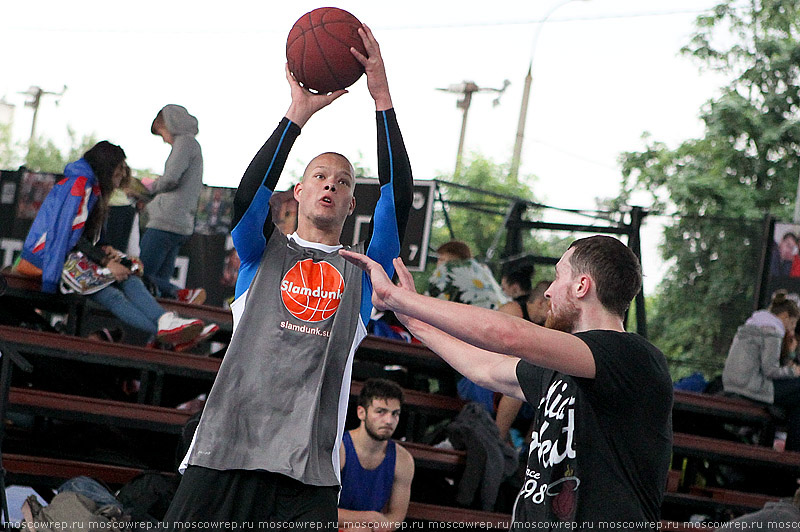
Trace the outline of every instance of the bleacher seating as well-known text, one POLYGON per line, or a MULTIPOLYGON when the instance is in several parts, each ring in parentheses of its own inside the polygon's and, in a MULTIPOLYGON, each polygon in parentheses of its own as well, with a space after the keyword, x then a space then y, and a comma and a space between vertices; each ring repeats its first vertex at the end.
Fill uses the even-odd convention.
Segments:
MULTIPOLYGON (((0 338, 13 347, 22 355, 35 361, 50 357, 65 361, 76 361, 138 371, 142 384, 137 403, 73 395, 38 389, 11 388, 8 407, 11 412, 69 421, 89 422, 122 429, 148 430, 175 436, 192 412, 161 405, 160 394, 165 376, 212 381, 221 363, 218 359, 89 340, 75 336, 0 326, 0 338)), ((800 476, 800 453, 780 452, 767 447, 676 431, 673 444, 674 454, 673 467, 679 467, 680 459, 758 468, 800 476)), ((89 456, 71 460, 11 452, 3 454, 4 466, 11 481, 53 485, 79 474, 93 476, 113 485, 124 484, 140 472, 141 468, 101 463, 89 456)), ((670 471, 665 508, 681 507, 690 512, 712 515, 737 514, 758 509, 776 496, 697 484, 694 468, 670 471)), ((673 417, 697 416, 717 422, 738 424, 769 432, 775 421, 770 411, 763 406, 745 400, 676 391, 673 417)), ((455 373, 439 358, 422 346, 368 336, 357 351, 356 360, 383 365, 401 365, 412 373, 452 379, 455 373)), ((404 418, 416 418, 406 428, 406 435, 414 440, 432 417, 453 417, 465 404, 446 387, 434 393, 406 388, 404 418)), ((510 515, 445 506, 414 499, 413 492, 408 520, 483 523, 487 527, 504 527, 510 522, 510 515)), ((465 452, 440 449, 415 441, 399 441, 414 457, 419 468, 457 479, 466 461, 465 452)), ((72 296, 40 296, 26 300, 69 315, 74 332, 80 331, 81 322, 94 310, 85 308, 86 299, 72 296)), ((230 311, 161 300, 165 308, 190 316, 213 321, 230 330, 231 322, 230 311)), ((7 275, 12 300, 19 301, 36 289, 26 280, 7 275)), ((662 524, 662 530, 698 529, 684 525, 681 517, 673 522, 668 514, 662 524)), ((351 385, 351 397, 358 394, 363 384, 356 380, 351 385)))

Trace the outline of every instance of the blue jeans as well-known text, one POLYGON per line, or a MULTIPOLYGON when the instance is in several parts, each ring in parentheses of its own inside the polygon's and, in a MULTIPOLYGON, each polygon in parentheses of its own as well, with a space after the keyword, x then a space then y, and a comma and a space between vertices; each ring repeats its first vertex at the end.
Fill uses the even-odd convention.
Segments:
POLYGON ((137 329, 153 334, 158 332, 158 320, 166 311, 160 306, 147 290, 139 277, 132 275, 127 280, 115 283, 87 297, 109 310, 121 321, 137 329))
POLYGON ((788 426, 786 444, 785 450, 790 451, 800 451, 800 377, 792 377, 794 378, 776 379, 773 380, 774 390, 774 405, 786 408, 788 426))
POLYGON ((157 229, 147 228, 140 240, 140 258, 144 267, 144 273, 158 288, 162 296, 175 299, 177 288, 169 282, 174 272, 176 258, 181 246, 189 239, 190 235, 183 235, 157 229))

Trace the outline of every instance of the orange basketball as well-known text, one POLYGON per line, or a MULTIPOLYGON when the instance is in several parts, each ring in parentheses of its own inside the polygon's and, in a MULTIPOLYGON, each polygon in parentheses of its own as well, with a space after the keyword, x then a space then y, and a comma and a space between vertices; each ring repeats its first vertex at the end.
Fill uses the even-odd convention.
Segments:
POLYGON ((304 87, 319 93, 327 93, 346 88, 356 82, 364 72, 364 67, 355 58, 350 51, 351 46, 366 57, 367 53, 358 31, 362 24, 357 18, 347 11, 332 7, 322 7, 305 14, 294 24, 287 38, 286 53, 289 69, 304 87))
POLYGON ((297 263, 285 274, 280 287, 282 300, 286 308, 294 317, 307 322, 319 322, 333 316, 338 308, 344 288, 343 276, 334 266, 325 261, 315 262, 311 259, 306 259, 297 263))

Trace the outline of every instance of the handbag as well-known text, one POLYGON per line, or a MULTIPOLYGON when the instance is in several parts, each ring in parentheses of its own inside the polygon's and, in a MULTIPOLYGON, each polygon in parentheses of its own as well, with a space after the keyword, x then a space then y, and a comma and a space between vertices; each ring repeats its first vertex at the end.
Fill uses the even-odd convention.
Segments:
POLYGON ((67 257, 64 264, 60 286, 61 292, 65 294, 74 293, 82 295, 89 295, 97 292, 115 282, 115 278, 108 268, 100 266, 79 251, 71 251, 67 257))

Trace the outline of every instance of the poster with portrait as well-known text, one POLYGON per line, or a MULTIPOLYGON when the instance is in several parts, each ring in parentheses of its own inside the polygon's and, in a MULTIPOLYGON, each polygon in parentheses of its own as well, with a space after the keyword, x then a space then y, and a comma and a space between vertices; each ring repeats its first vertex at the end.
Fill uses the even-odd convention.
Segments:
POLYGON ((780 289, 785 289, 793 299, 800 301, 800 224, 780 222, 772 220, 767 231, 768 236, 763 256, 762 281, 757 293, 757 308, 764 308, 768 306, 774 293, 780 289))
POLYGON ((234 188, 220 187, 204 186, 199 197, 197 210, 195 220, 195 233, 209 235, 225 233, 229 232, 232 219, 233 201, 235 190, 234 188))
POLYGON ((18 187, 17 202, 17 210, 13 228, 13 236, 24 239, 43 202, 55 183, 57 178, 63 177, 55 174, 25 171, 21 177, 18 187))

